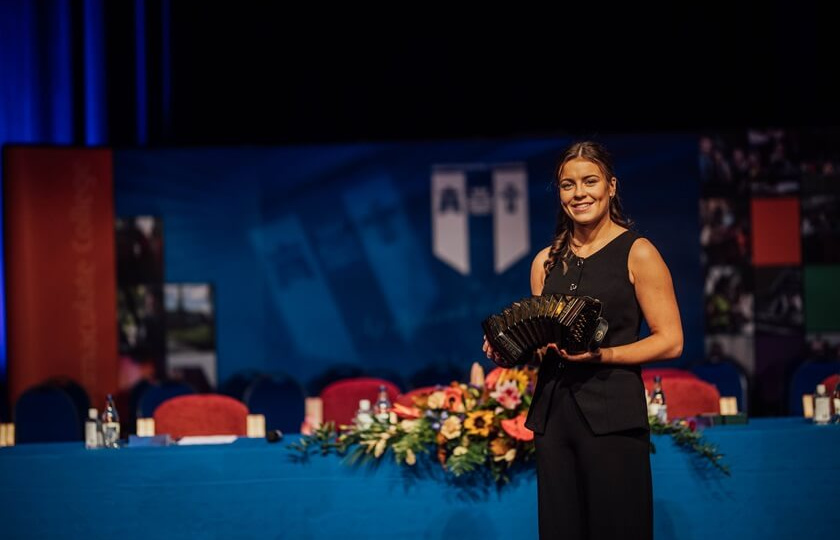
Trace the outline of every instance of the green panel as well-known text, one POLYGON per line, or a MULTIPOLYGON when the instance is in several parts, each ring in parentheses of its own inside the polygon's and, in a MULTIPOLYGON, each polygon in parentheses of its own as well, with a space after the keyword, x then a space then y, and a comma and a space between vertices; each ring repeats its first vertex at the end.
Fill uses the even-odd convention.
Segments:
POLYGON ((840 330, 840 266, 806 266, 804 276, 806 328, 808 332, 820 332, 840 330))

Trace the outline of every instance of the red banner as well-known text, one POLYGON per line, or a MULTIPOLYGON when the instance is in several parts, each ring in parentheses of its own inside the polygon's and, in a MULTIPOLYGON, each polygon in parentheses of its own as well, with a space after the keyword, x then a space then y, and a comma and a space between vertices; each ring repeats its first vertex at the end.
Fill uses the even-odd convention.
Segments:
POLYGON ((12 402, 27 388, 53 376, 70 377, 84 386, 94 407, 104 403, 105 393, 116 392, 118 347, 117 343, 113 182, 112 151, 105 149, 77 149, 25 147, 6 148, 4 177, 6 232, 8 360, 9 389, 12 402))

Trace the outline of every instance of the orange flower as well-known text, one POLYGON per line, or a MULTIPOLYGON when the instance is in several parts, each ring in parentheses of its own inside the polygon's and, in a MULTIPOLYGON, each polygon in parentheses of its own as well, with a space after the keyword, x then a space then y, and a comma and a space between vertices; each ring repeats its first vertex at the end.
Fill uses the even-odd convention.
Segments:
POLYGON ((526 441, 530 441, 534 439, 534 433, 524 425, 526 418, 525 412, 512 419, 501 420, 501 426, 505 432, 516 440, 526 441))
POLYGON ((420 409, 416 407, 407 407, 399 403, 393 403, 392 409, 396 414, 399 418, 412 419, 416 419, 421 417, 422 413, 420 409))
POLYGON ((490 389, 494 388, 497 381, 502 374, 502 373, 506 371, 504 368, 498 367, 490 372, 487 376, 485 380, 485 388, 490 389))
POLYGON ((498 456, 505 455, 512 447, 507 439, 503 438, 497 438, 492 440, 490 444, 490 449, 493 454, 498 456))
POLYGON ((462 389, 457 386, 451 386, 444 389, 444 407, 448 410, 455 412, 464 412, 463 395, 462 389))

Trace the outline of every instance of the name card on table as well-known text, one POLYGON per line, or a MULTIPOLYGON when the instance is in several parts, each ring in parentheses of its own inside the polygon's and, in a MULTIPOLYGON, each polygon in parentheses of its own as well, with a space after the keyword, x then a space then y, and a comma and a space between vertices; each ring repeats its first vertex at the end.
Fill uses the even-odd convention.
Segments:
POLYGON ((0 447, 10 446, 14 446, 15 442, 15 425, 12 423, 0 423, 0 447))
POLYGON ((802 398, 803 412, 803 416, 808 419, 813 418, 814 414, 814 402, 812 394, 803 394, 802 398))
POLYGON ((737 398, 729 396, 725 396, 720 398, 720 414, 726 416, 731 415, 735 415, 738 413, 737 404, 737 398))
POLYGON ((307 397, 305 400, 305 416, 301 426, 301 433, 305 435, 311 435, 314 429, 319 428, 323 422, 323 404, 321 398, 317 397, 307 397))
POLYGON ((155 423, 153 418, 137 418, 136 431, 137 436, 142 437, 151 437, 155 435, 155 423))
POLYGON ((266 436, 265 427, 265 416, 261 414, 249 414, 247 417, 247 423, 246 427, 247 431, 247 436, 250 438, 262 438, 266 436))

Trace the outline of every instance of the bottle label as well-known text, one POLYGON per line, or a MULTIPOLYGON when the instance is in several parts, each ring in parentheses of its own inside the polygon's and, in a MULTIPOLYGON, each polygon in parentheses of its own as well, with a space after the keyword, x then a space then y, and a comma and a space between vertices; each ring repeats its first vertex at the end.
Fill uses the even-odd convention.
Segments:
POLYGON ((100 447, 100 435, 96 421, 89 421, 85 423, 85 447, 91 449, 100 447))
POLYGON ((824 397, 818 397, 815 399, 814 410, 814 416, 813 418, 815 423, 828 423, 831 417, 830 408, 830 399, 826 396, 824 397))
POLYGON ((668 419, 667 412, 667 405, 663 404, 661 404, 657 412, 657 416, 661 423, 667 423, 668 419))
POLYGON ((103 422, 102 425, 104 446, 110 448, 114 448, 119 446, 120 430, 120 426, 118 422, 103 422))
POLYGON ((361 411, 357 414, 356 419, 357 426, 361 429, 367 429, 373 424, 373 419, 372 415, 368 412, 361 411))

